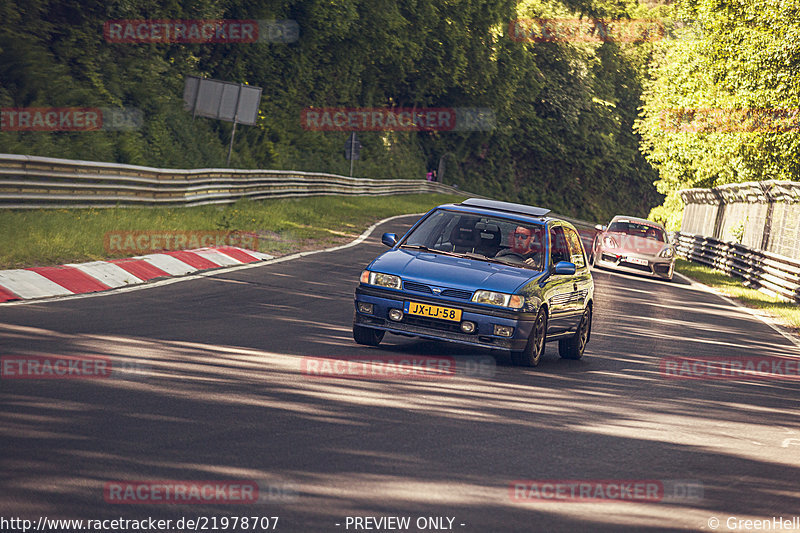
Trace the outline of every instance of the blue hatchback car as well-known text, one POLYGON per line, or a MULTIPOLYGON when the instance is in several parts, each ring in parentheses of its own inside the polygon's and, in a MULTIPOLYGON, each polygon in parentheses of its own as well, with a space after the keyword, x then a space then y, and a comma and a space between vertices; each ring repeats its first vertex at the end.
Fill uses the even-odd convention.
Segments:
POLYGON ((392 248, 371 262, 362 273, 355 293, 354 340, 360 344, 378 346, 387 332, 396 334, 509 351, 516 365, 538 366, 546 342, 558 340, 560 357, 570 359, 580 359, 590 338, 594 284, 578 232, 569 222, 548 216, 549 210, 518 204, 481 199, 470 199, 457 204, 442 205, 428 212, 400 239, 390 232, 383 235, 382 242, 392 248))

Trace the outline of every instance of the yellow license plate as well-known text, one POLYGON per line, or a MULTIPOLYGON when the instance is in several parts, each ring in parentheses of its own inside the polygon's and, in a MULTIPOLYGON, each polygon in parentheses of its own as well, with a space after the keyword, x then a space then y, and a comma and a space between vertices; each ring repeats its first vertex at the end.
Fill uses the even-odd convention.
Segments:
POLYGON ((460 309, 456 309, 413 302, 406 302, 405 311, 407 314, 453 321, 460 321, 462 312, 460 309))

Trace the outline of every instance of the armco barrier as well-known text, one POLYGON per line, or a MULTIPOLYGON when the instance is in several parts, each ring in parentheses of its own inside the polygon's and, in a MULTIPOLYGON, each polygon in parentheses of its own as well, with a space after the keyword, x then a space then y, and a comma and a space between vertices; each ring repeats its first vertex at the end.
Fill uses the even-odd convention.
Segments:
POLYGON ((353 178, 331 174, 293 171, 267 170, 201 169, 181 170, 8 154, 0 154, 0 208, 35 208, 145 206, 192 206, 210 204, 232 203, 241 198, 259 199, 327 195, 383 195, 429 193, 465 194, 457 188, 423 180, 353 178))
POLYGON ((713 238, 676 231, 675 236, 678 255, 686 259, 703 264, 744 279, 749 286, 769 292, 800 303, 800 261, 784 256, 751 248, 738 243, 726 242, 713 238))
MULTIPOLYGON (((427 193, 459 194, 477 196, 454 187, 424 180, 380 179, 353 178, 331 174, 294 171, 214 169, 163 169, 139 166, 6 154, 0 154, 0 208, 69 208, 136 206, 189 206, 230 203, 242 198, 256 199, 330 195, 385 195, 427 193)), ((576 226, 588 251, 597 230, 592 223, 574 219, 551 213, 551 215, 568 221, 576 226)))

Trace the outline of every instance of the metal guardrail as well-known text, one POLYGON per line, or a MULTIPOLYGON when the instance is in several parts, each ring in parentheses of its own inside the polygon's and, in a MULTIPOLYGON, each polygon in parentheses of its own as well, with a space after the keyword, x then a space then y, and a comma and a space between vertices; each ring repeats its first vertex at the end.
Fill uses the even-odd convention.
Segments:
POLYGON ((751 248, 737 243, 726 242, 710 237, 680 232, 676 232, 674 236, 678 255, 686 259, 700 263, 744 279, 747 285, 800 303, 800 261, 784 256, 751 248))
MULTIPOLYGON (((272 170, 200 169, 164 169, 149 167, 9 154, 0 154, 0 208, 30 209, 35 208, 68 208, 152 206, 190 206, 231 203, 241 198, 257 199, 329 195, 385 195, 427 193, 439 193, 478 196, 448 185, 420 180, 351 178, 334 174, 272 170)), ((578 229, 585 246, 588 250, 597 231, 592 223, 551 213, 550 215, 571 222, 578 229)))
POLYGON ((241 198, 257 199, 328 195, 383 195, 429 193, 467 194, 454 187, 422 180, 352 178, 333 174, 274 170, 197 169, 188 170, 155 168, 140 166, 6 154, 0 154, 0 208, 71 208, 137 206, 192 206, 210 204, 232 203, 241 198))

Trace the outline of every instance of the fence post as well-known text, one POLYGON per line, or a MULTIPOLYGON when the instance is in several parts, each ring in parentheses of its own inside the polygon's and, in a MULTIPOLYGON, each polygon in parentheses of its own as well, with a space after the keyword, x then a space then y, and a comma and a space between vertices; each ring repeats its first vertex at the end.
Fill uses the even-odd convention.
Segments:
POLYGON ((721 239, 721 234, 723 225, 726 206, 723 195, 720 192, 715 186, 709 189, 717 200, 717 211, 713 229, 712 236, 717 239, 721 239))
POLYGON ((767 251, 768 249, 771 230, 775 199, 772 193, 772 186, 770 182, 758 182, 762 189, 767 200, 767 210, 765 216, 763 231, 760 249, 763 251, 767 251))

